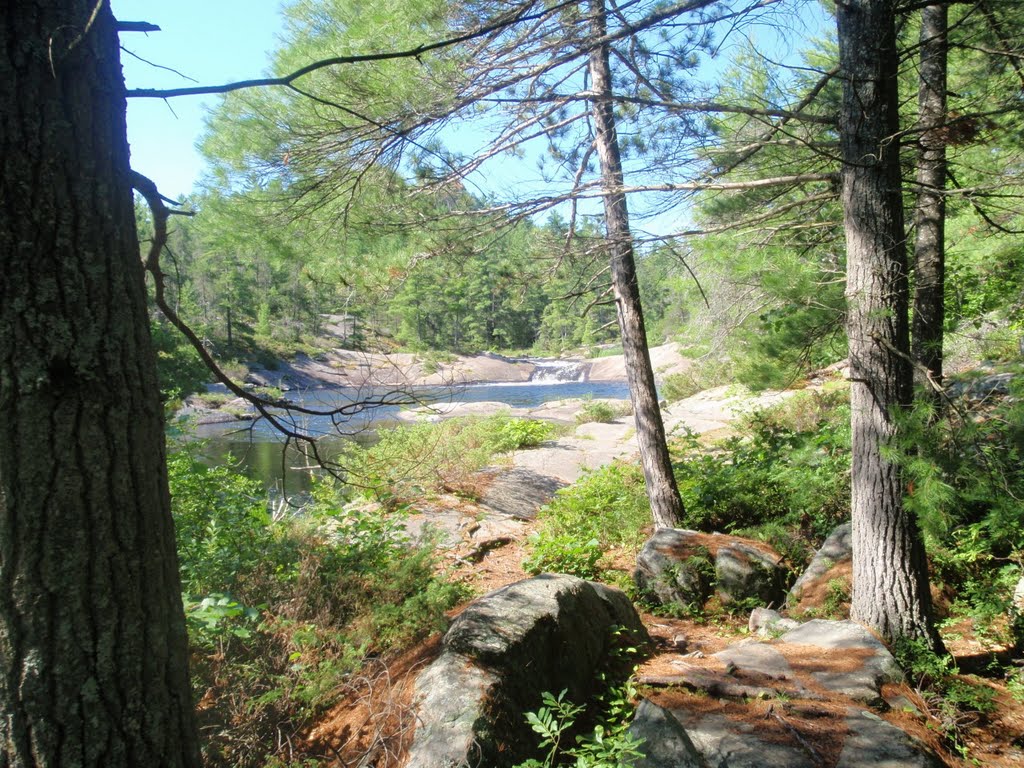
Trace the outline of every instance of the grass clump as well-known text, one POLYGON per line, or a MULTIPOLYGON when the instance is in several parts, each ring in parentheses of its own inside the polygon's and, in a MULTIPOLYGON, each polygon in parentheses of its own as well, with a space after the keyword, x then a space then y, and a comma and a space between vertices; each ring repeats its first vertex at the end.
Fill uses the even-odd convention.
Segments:
POLYGON ((575 417, 576 424, 595 423, 610 423, 622 416, 629 414, 631 410, 629 403, 625 402, 620 405, 602 401, 588 400, 583 403, 580 410, 575 417))
POLYGON ((664 376, 660 383, 659 392, 661 397, 671 403, 685 399, 706 390, 725 384, 733 382, 728 363, 722 360, 716 360, 706 357, 682 371, 664 376))

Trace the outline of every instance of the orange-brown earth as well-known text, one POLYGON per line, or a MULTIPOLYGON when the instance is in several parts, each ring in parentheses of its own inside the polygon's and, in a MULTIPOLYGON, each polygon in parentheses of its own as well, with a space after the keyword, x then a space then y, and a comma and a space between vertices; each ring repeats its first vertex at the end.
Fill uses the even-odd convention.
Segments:
MULTIPOLYGON (((636 670, 641 693, 663 707, 699 714, 718 714, 746 724, 754 734, 770 742, 794 745, 819 756, 822 768, 835 766, 844 740, 846 712, 853 702, 814 684, 800 669, 821 667, 821 648, 802 646, 787 646, 784 655, 813 699, 801 698, 799 687, 780 680, 768 680, 750 672, 735 676, 736 685, 750 689, 769 686, 780 692, 771 698, 717 696, 679 684, 665 685, 657 682, 677 676, 684 667, 722 674, 726 664, 712 655, 747 636, 746 618, 720 612, 695 621, 641 613, 654 642, 652 653, 636 670)), ((408 744, 413 725, 408 705, 414 676, 439 653, 440 636, 434 636, 388 661, 375 661, 369 670, 346 689, 344 698, 310 730, 304 748, 328 759, 328 765, 375 765, 381 768, 400 767, 403 747, 408 744), (375 757, 368 763, 357 760, 371 751, 375 757)), ((875 712, 929 746, 952 768, 982 765, 994 768, 1020 768, 1024 763, 1024 702, 1013 697, 1003 679, 965 675, 966 680, 988 686, 995 693, 997 708, 991 715, 966 718, 960 725, 960 739, 966 750, 966 758, 945 738, 937 706, 916 690, 912 681, 884 687, 883 696, 891 702, 902 695, 910 706, 875 712)), ((481 594, 529 576, 520 565, 525 555, 524 541, 534 525, 527 524, 522 537, 487 552, 476 562, 453 560, 453 577, 470 585, 481 594)), ((957 660, 972 664, 981 646, 964 624, 947 644, 957 660)), ((846 653, 827 660, 837 670, 856 667, 857 659, 846 653)), ((629 557, 621 553, 617 560, 628 569, 629 557)))

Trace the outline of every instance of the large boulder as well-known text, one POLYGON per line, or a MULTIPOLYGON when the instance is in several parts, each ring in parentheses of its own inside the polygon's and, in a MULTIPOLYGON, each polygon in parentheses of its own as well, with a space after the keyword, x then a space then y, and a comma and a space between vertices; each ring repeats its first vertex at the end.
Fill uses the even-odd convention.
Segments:
POLYGON ((542 693, 567 691, 566 698, 579 704, 590 699, 600 684, 598 671, 608 670, 616 642, 635 646, 649 639, 631 602, 621 591, 573 577, 544 574, 500 589, 474 602, 454 621, 444 639, 442 655, 418 677, 413 702, 418 723, 406 765, 410 768, 442 768, 449 766, 500 768, 516 764, 536 752, 537 736, 528 728, 523 715, 540 707, 542 693))
POLYGON ((634 577, 640 592, 661 604, 700 607, 710 597, 714 580, 714 567, 712 555, 706 545, 711 537, 695 531, 661 528, 644 545, 638 555, 634 577))
POLYGON ((715 590, 723 602, 754 600, 768 604, 780 604, 785 593, 786 572, 780 556, 763 543, 722 534, 708 534, 687 530, 661 528, 646 542, 638 555, 635 579, 640 591, 663 605, 675 604, 699 608, 715 590))
POLYGON ((841 580, 848 589, 852 579, 852 524, 848 522, 835 528, 815 555, 808 567, 792 586, 786 599, 786 603, 790 610, 796 613, 800 613, 823 606, 828 598, 831 584, 841 580))
POLYGON ((715 558, 716 590, 724 603, 754 600, 765 605, 781 605, 784 598, 787 573, 780 556, 762 543, 738 540, 718 548, 715 558))
POLYGON ((704 763, 695 746, 683 727, 670 711, 644 698, 639 703, 628 732, 630 736, 642 741, 639 751, 645 755, 633 764, 633 768, 703 768, 704 763))

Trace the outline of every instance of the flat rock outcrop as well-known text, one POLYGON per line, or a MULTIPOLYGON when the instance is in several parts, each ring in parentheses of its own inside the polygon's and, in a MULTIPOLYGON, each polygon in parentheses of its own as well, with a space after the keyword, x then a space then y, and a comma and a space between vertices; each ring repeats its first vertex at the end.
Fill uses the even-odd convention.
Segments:
MULTIPOLYGON (((842 768, 936 768, 944 763, 924 744, 877 714, 888 708, 882 697, 882 685, 902 680, 902 673, 887 650, 869 631, 854 622, 817 620, 805 623, 772 641, 741 640, 706 658, 673 661, 656 668, 675 670, 670 674, 640 674, 639 681, 651 687, 650 699, 679 722, 706 766, 717 768, 816 768, 827 765, 842 768)), ((673 733, 672 725, 661 724, 658 732, 673 733)))
POLYGON ((579 703, 589 700, 599 683, 597 673, 609 662, 616 630, 624 642, 634 645, 648 641, 647 633, 629 599, 619 590, 573 577, 545 574, 507 586, 474 602, 459 615, 444 638, 442 655, 417 678, 414 702, 417 724, 406 765, 410 768, 442 768, 449 766, 496 768, 513 765, 534 753, 537 739, 525 722, 524 713, 539 708, 542 693, 566 691, 566 699, 579 703))

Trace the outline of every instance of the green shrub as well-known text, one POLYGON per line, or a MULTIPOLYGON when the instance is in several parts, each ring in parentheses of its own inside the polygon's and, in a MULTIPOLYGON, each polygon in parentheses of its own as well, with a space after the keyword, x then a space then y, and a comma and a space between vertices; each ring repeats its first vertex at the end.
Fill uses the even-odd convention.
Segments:
POLYGON ((550 503, 542 508, 538 514, 539 528, 528 544, 531 553, 523 565, 533 573, 545 570, 569 573, 586 578, 597 578, 600 573, 598 562, 603 553, 612 547, 639 548, 650 525, 650 511, 642 472, 637 465, 623 462, 615 462, 587 473, 573 485, 558 491, 550 503))
POLYGON ((997 398, 983 404, 958 403, 940 418, 923 407, 905 416, 901 424, 904 435, 903 447, 892 452, 893 458, 901 463, 908 486, 907 507, 916 513, 924 532, 935 578, 956 591, 955 612, 973 619, 978 640, 993 645, 1003 645, 1020 640, 1020 629, 1005 622, 1024 549, 1024 528, 1021 524, 1021 500, 1024 496, 1024 404, 1018 384, 1011 398, 997 398))
POLYGON ((681 441, 681 456, 675 463, 675 473, 686 510, 685 525, 699 530, 752 533, 758 527, 770 525, 780 540, 778 525, 797 531, 813 545, 819 543, 835 526, 849 516, 849 472, 848 427, 822 422, 813 430, 795 431, 779 423, 770 411, 750 416, 745 433, 719 442, 710 452, 691 435, 681 441))
POLYGON ((964 757, 968 756, 969 750, 965 740, 967 730, 982 717, 996 710, 995 691, 984 683, 976 683, 961 675, 952 657, 935 653, 920 639, 903 638, 897 641, 893 648, 896 659, 926 704, 929 715, 938 723, 939 729, 951 745, 964 757))
POLYGON ((218 408, 228 403, 234 396, 224 392, 203 392, 195 395, 194 399, 198 401, 203 407, 214 409, 218 408))
POLYGON ((536 532, 528 541, 529 554, 523 563, 523 567, 528 573, 535 574, 546 572, 569 574, 592 580, 600 577, 601 569, 598 564, 603 555, 603 551, 597 539, 582 541, 570 534, 554 535, 544 535, 536 532))
POLYGON ((620 416, 624 414, 611 404, 601 401, 596 401, 590 400, 583 403, 580 410, 576 415, 575 419, 577 424, 592 423, 608 423, 612 422, 620 416))
POLYGON ((209 735, 204 748, 207 765, 264 766, 280 737, 287 741, 341 694, 369 656, 380 657, 444 626, 446 610, 465 597, 465 587, 449 583, 439 571, 435 550, 429 542, 411 542, 393 516, 340 509, 337 490, 325 483, 315 488, 315 502, 300 516, 274 522, 266 512, 266 496, 256 484, 223 468, 207 468, 189 451, 174 453, 169 459, 173 509, 179 540, 179 555, 193 658, 194 686, 211 703, 200 711, 203 732, 209 735))
POLYGON ((168 469, 183 590, 189 594, 237 593, 244 575, 260 567, 274 539, 267 510, 265 490, 257 483, 224 467, 208 467, 197 458, 195 443, 168 455, 168 469))
POLYGON ((551 438, 555 431, 554 425, 550 423, 531 419, 492 417, 494 426, 490 441, 492 449, 497 453, 503 453, 537 446, 551 438))

